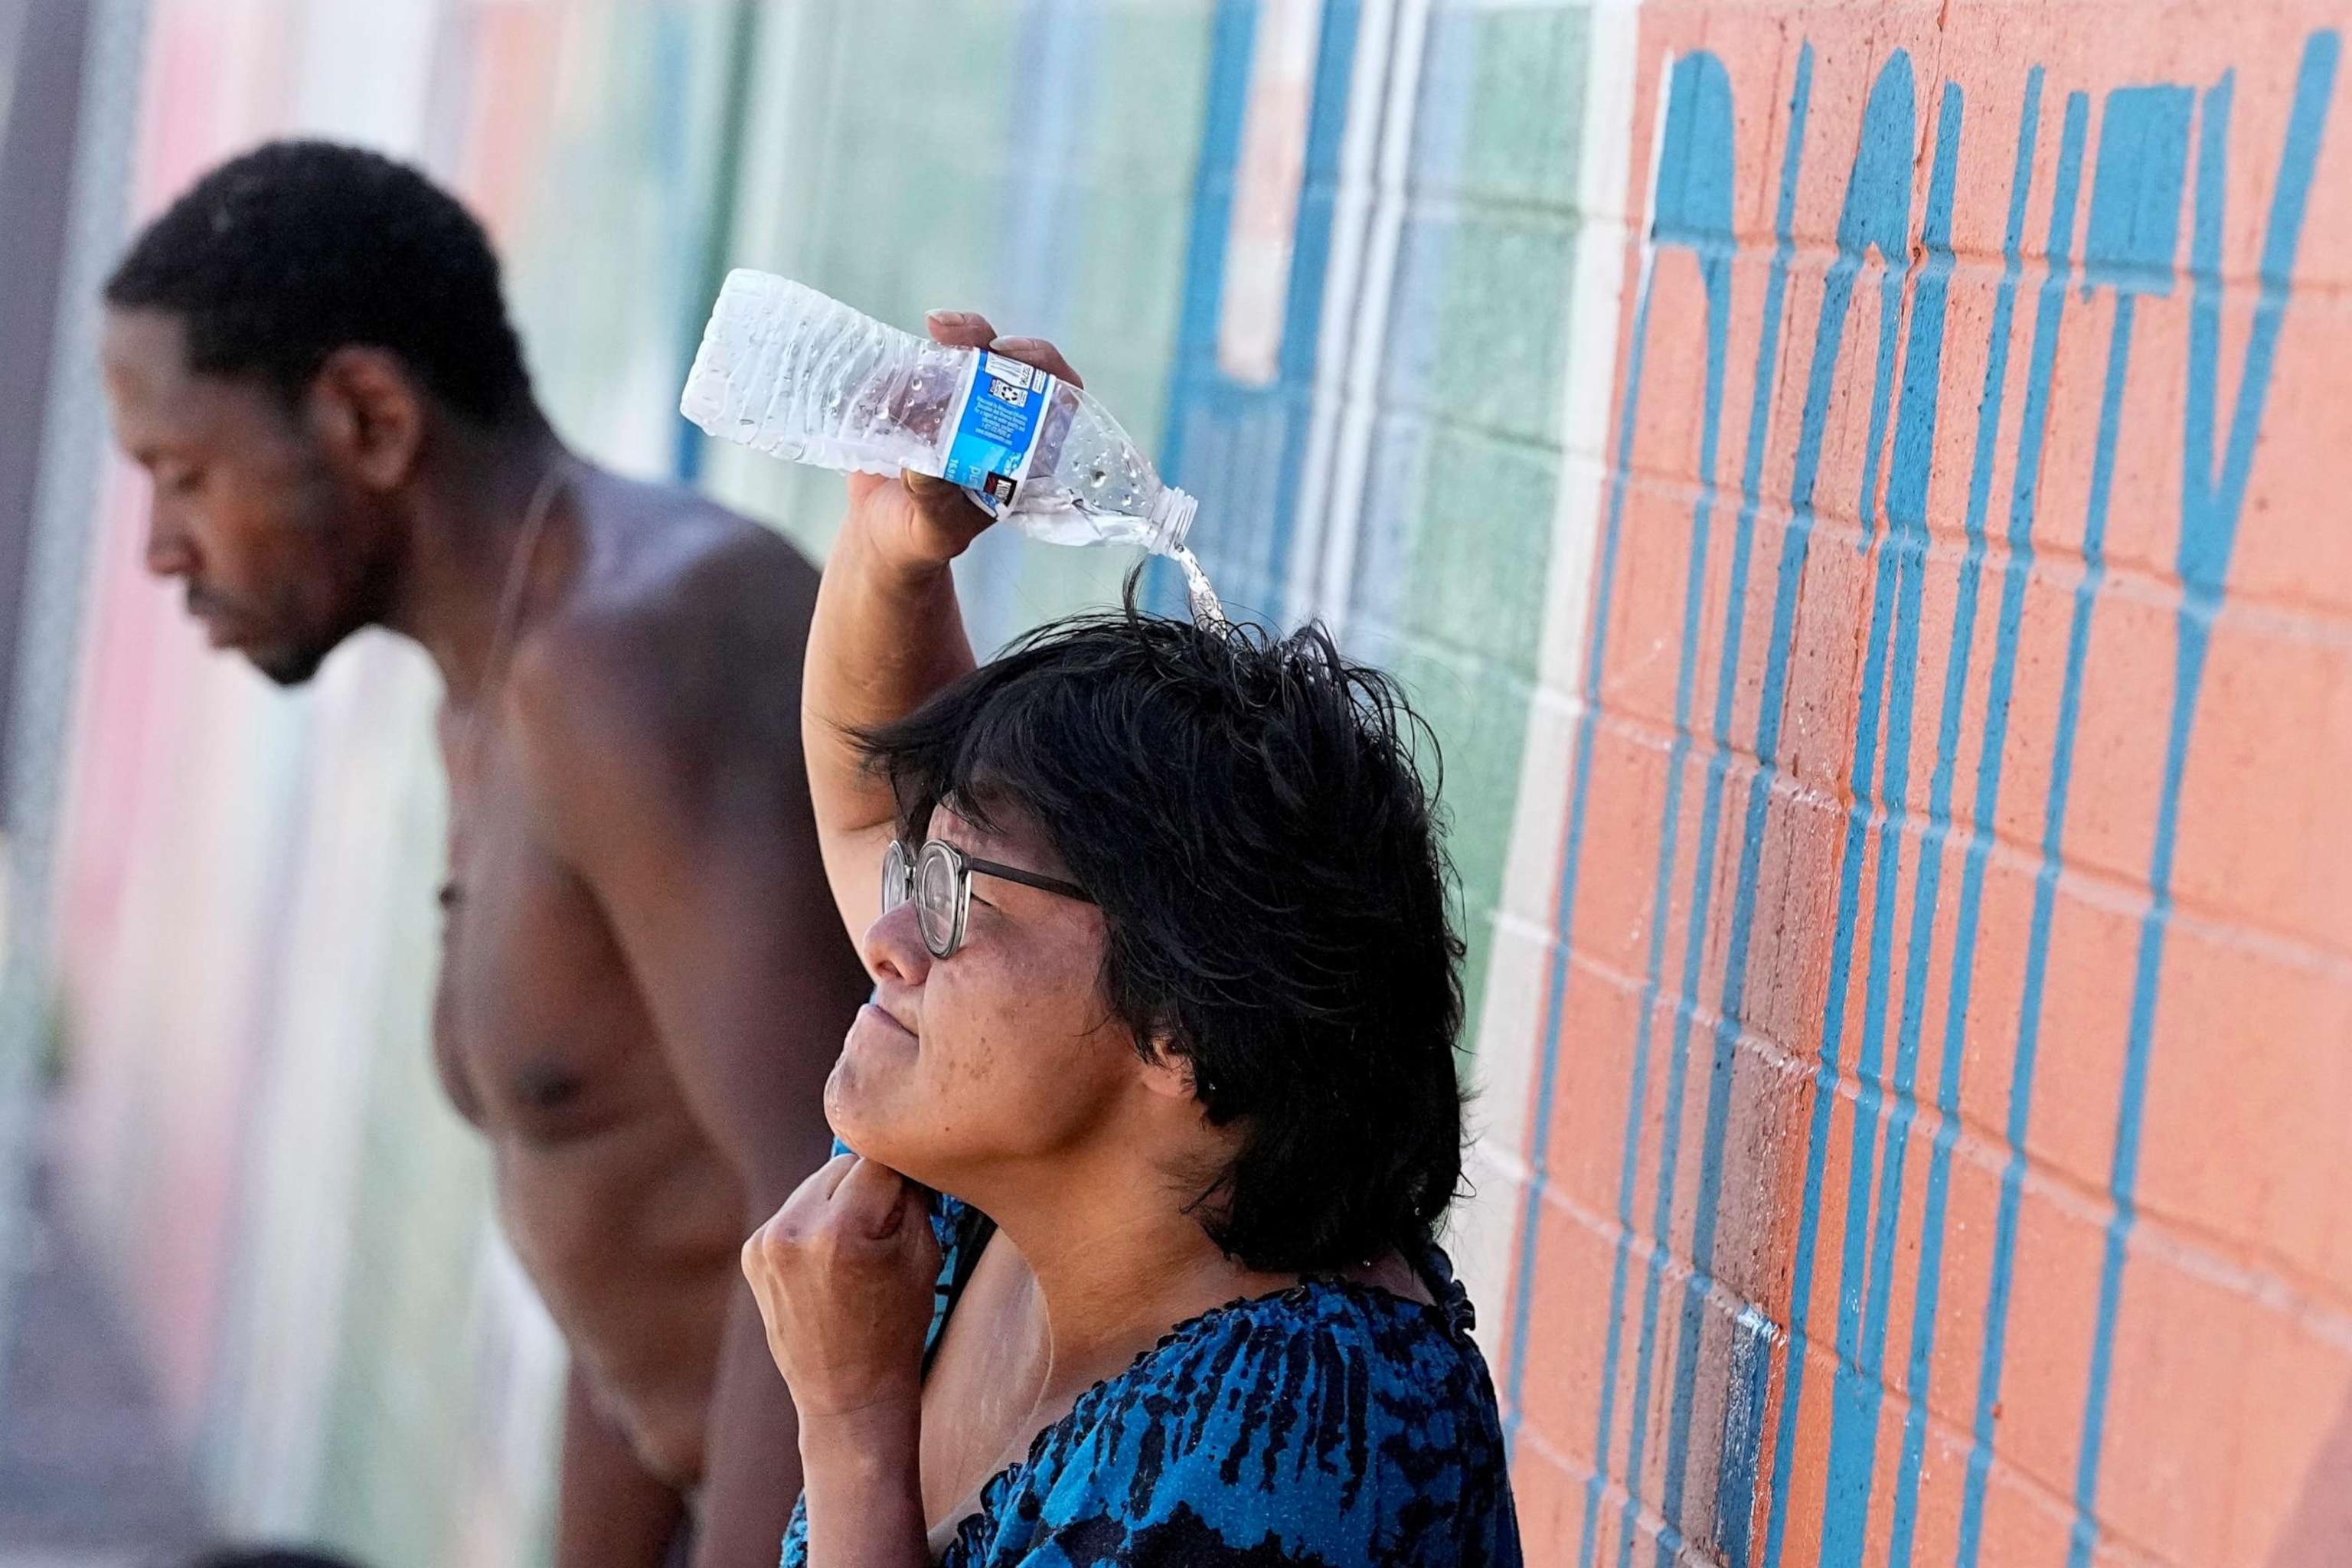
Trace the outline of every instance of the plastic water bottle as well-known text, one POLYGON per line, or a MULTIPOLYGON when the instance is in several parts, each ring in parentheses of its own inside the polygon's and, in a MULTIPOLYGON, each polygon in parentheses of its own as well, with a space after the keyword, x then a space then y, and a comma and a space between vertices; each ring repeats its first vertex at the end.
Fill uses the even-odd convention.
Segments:
POLYGON ((1206 586, 1182 544, 1197 505, 1189 494, 1163 483, 1142 451, 1095 398, 1059 377, 985 350, 944 347, 891 327, 795 281, 739 268, 726 279, 681 395, 681 413, 709 434, 771 455, 839 470, 893 475, 906 469, 944 478, 965 488, 982 508, 1034 538, 1070 546, 1119 541, 1179 559, 1199 589, 1206 586))

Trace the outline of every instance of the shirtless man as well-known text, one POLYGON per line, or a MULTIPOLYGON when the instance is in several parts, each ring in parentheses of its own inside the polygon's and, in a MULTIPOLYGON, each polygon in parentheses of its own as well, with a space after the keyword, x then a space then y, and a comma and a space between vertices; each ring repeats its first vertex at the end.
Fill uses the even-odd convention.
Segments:
POLYGON ((210 173, 139 237, 108 286, 103 361, 118 441, 154 480, 146 566, 178 582, 211 637, 283 685, 300 683, 352 632, 380 626, 421 644, 446 683, 438 730, 453 808, 435 1056, 454 1105, 490 1140, 504 1226, 572 1347, 558 1535, 560 1568, 769 1568, 799 1485, 793 1410, 737 1265, 742 1240, 829 1152, 821 1088, 868 983, 835 912, 818 857, 799 736, 801 664, 818 574, 783 539, 689 493, 624 480, 568 452, 535 405, 484 233, 454 200, 415 171, 364 152, 313 142, 268 145, 210 173))

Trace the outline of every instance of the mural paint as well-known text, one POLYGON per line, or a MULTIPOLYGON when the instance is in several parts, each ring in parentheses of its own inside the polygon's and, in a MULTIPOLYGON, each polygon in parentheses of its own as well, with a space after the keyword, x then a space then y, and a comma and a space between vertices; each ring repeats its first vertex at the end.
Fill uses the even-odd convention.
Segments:
MULTIPOLYGON (((2187 1269, 2225 1268, 2254 1324, 2161 1306, 2133 1342, 2139 1370, 2201 1359, 2244 1378, 2206 1335, 2308 1343, 2341 1400, 2346 1296, 2323 1258, 2273 1258, 2250 1216, 2148 1213, 2138 1176, 2196 729, 2202 661, 2227 626, 2229 543, 2265 454, 2289 472, 2326 449, 2312 411, 2264 423, 2285 314, 2337 337, 2347 215, 2315 210, 2341 38, 2315 17, 2278 17, 2238 41, 2268 53, 2223 62, 2157 27, 2144 59, 2090 58, 2075 21, 2053 21, 2021 56, 2022 27, 1981 9, 1878 16, 1864 48, 1805 8, 1757 19, 1703 5, 1651 5, 1642 20, 1656 122, 1618 382, 1619 440, 1591 611, 1582 714, 1559 795, 1566 833, 1505 1370, 1524 1474, 1543 1465, 1577 1486, 1562 1561, 1697 1552, 1735 1562, 2090 1561, 2104 1546, 2174 1562, 2255 1561, 2290 1514, 2334 1407, 2316 1395, 2298 1444, 2244 1432, 2278 1474, 2255 1484, 2180 1470, 2102 1488, 2133 1290, 2162 1296, 2187 1269), (1750 394, 1737 524, 1717 541, 1727 355, 1750 394), (1561 1203, 1572 1262, 1547 1256, 1561 1145, 1607 1148, 1615 1173, 1561 1203), (1533 1374, 1558 1334, 1594 1368, 1568 1389, 1533 1374), (2231 112, 2259 57, 2267 84, 2253 146, 2231 112), (1705 1112, 1692 1105, 1693 1037, 1712 1035, 1705 1112), (2004 766, 2038 786, 2039 815, 2001 795, 2004 766), (1697 731, 1695 685, 1713 664, 1716 719, 1697 731), (2006 536, 1988 537, 1998 474, 2010 473, 2006 536), (2033 1124, 2053 1089, 2066 1098, 2060 1136, 2033 1124), (2015 346, 2025 369, 2017 426, 2006 427, 2015 346), (2098 944, 2085 925, 2123 920, 2140 935, 2098 944), (2133 727, 2098 711, 2099 696, 2156 719, 2133 727), (1984 637, 1979 603, 1999 574, 1999 616, 1984 637), (1977 789, 1960 816, 1956 787, 1972 749, 1977 789), (2267 210, 2228 225, 2232 187, 2267 210), (2130 1251, 2158 1227, 2168 1269, 2130 1251), (1619 1105, 1622 1126, 1607 1129, 1582 1094, 1619 1105), (2038 256, 2024 247, 2035 205, 2050 236, 2038 256), (1764 1377, 1752 1325, 1777 1323, 1764 1377), (1773 588, 1751 584, 1760 531, 1773 588), (1942 1037, 1927 1026, 1941 971, 1942 1037)), ((2341 918, 2292 940, 2237 889, 2207 881, 2198 924, 2294 968, 2341 976, 2341 918)), ((2179 1468, 2217 1438, 2171 1417, 2165 1447, 2134 1446, 2179 1468)), ((2299 769, 2289 737, 2257 731, 2233 742, 2299 769)), ((2223 839, 2263 831, 2242 806, 2204 824, 2223 839)), ((2243 1050, 2294 1047, 2233 1033, 2243 1050)))
MULTIPOLYGON (((573 438, 625 468, 690 478, 821 552, 838 511, 838 481, 701 445, 670 412, 716 268, 782 269, 898 321, 954 305, 1054 338, 1204 505, 1198 542, 1229 599, 1286 622, 1318 614, 1412 684, 1443 745, 1472 969, 1479 1136, 1454 1238, 1504 1395, 1533 1563, 2287 1563, 2352 1557, 2352 1519, 2327 1501, 2352 1455, 2352 1158, 2336 1123, 2352 1089, 2352 925, 2329 869, 2351 863, 2352 530, 2342 528, 2352 262, 2340 17, 2316 0, 2247 7, 1476 0, 882 0, 856 7, 464 0, 359 14, 299 0, 153 7, 140 100, 133 214, 255 137, 305 126, 404 150, 465 190, 493 226, 542 394, 573 438)), ((440 1106, 424 1064, 440 791, 425 741, 432 682, 404 652, 368 642, 293 700, 205 658, 134 560, 142 498, 110 468, 86 626, 57 915, 79 1210, 137 1301, 141 1334, 225 1521, 323 1532, 389 1564, 514 1562, 541 1548, 555 1342, 488 1224, 479 1151, 440 1106)), ((1116 593, 1127 559, 985 539, 961 574, 982 641, 1116 593)))

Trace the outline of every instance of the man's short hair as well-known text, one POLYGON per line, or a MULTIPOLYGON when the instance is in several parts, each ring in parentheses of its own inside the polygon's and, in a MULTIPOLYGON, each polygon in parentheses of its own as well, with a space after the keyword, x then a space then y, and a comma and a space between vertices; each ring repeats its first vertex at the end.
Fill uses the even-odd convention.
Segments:
POLYGON ((1435 742, 1389 676, 1347 659, 1316 625, 1280 639, 1251 626, 1218 632, 1137 612, 1131 578, 1126 610, 1043 626, 907 717, 861 737, 871 764, 888 779, 910 837, 941 803, 978 822, 1008 806, 1034 820, 1106 916, 1105 996, 1150 1058, 1164 1048, 1186 1059, 1211 1121, 1242 1130, 1233 1165, 1209 1177, 1195 1212, 1213 1241, 1248 1268, 1280 1272, 1338 1270, 1428 1244, 1461 1179, 1463 1109, 1454 1052, 1463 1022, 1462 943, 1452 915, 1453 879, 1416 747, 1435 765, 1435 742))
POLYGON ((114 308, 164 311, 184 321, 190 369, 203 374, 259 377, 295 401, 307 390, 328 354, 348 344, 389 350, 441 403, 484 426, 505 424, 532 406, 520 346, 505 311, 497 259, 480 226, 455 198, 417 170, 373 152, 319 141, 280 141, 263 145, 208 172, 140 234, 106 285, 105 299, 114 308))

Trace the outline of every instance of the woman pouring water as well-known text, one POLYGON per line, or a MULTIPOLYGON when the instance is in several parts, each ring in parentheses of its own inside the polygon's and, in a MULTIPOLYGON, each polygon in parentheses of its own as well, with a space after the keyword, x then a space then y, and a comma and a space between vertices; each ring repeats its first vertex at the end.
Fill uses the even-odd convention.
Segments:
MULTIPOLYGON (((826 1086, 825 1109, 848 1152, 818 1172, 746 1246, 743 1260, 798 1413, 806 1488, 783 1546, 786 1568, 1093 1563, 1517 1565, 1520 1549, 1491 1383, 1436 1232, 1460 1180, 1463 1120, 1454 1055, 1464 1005, 1444 853, 1413 747, 1427 735, 1386 676, 1346 660, 1318 627, 1279 640, 1254 630, 1117 612, 1046 626, 976 668, 949 567, 991 520, 947 480, 856 475, 813 622, 803 703, 809 775, 832 891, 877 984, 826 1086)), ((1050 344, 1001 340, 977 317, 940 314, 930 334, 1078 380, 1050 344)))

